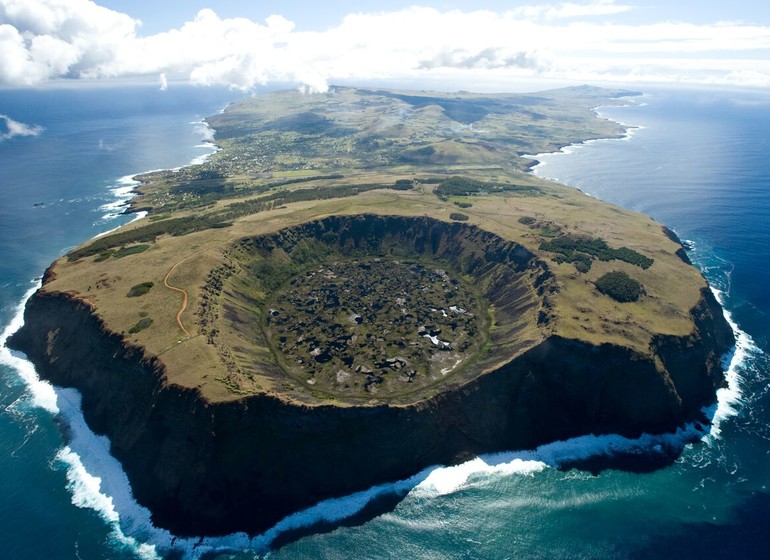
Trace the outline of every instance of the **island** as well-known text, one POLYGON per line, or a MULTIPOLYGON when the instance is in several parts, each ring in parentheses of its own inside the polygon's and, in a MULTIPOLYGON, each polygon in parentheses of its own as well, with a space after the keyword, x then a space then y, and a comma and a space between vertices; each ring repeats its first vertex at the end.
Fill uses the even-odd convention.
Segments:
POLYGON ((246 97, 207 121, 216 132, 217 152, 205 163, 142 175, 129 211, 149 213, 145 217, 76 248, 47 268, 41 288, 27 301, 24 325, 8 343, 26 354, 45 380, 81 391, 84 417, 91 429, 110 438, 112 453, 124 466, 136 501, 151 510, 154 522, 178 535, 259 534, 286 516, 319 502, 408 477, 431 465, 454 464, 487 452, 524 449, 580 435, 664 433, 691 421, 707 422, 702 413, 724 381, 720 358, 734 343, 732 332, 702 274, 690 262, 675 234, 649 217, 617 207, 532 175, 533 155, 589 139, 622 137, 623 126, 595 115, 596 106, 625 102, 633 92, 583 86, 525 95, 422 92, 341 87, 317 94, 289 91, 246 97))

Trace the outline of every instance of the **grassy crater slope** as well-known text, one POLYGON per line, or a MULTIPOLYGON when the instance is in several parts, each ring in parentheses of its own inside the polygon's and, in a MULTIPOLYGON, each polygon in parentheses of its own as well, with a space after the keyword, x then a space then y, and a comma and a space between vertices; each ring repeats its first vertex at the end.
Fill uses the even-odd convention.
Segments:
POLYGON ((537 325, 548 320, 547 291, 555 289, 547 266, 522 246, 470 225, 446 223, 429 217, 364 215, 333 216, 284 229, 274 234, 242 238, 232 253, 232 275, 211 285, 203 329, 231 367, 232 379, 270 380, 275 388, 281 383, 287 394, 309 403, 317 399, 364 402, 374 398, 392 403, 420 401, 449 383, 456 386, 506 362, 542 338, 537 325))
POLYGON ((731 333, 701 274, 682 258, 682 245, 655 221, 532 176, 524 154, 552 150, 574 141, 621 135, 619 125, 595 117, 592 109, 629 93, 582 87, 528 95, 448 94, 337 88, 322 96, 285 92, 243 99, 210 120, 220 149, 206 164, 145 175, 132 209, 148 209, 149 216, 75 249, 48 268, 42 288, 28 303, 24 326, 10 342, 33 359, 43 377, 81 390, 85 417, 96 431, 110 436, 113 452, 123 463, 138 501, 151 509, 157 523, 183 534, 263 531, 285 515, 321 500, 406 476, 427 465, 458 461, 474 453, 531 446, 584 433, 663 431, 695 417, 723 380, 718 358, 732 343, 731 333), (634 287, 634 298, 614 297, 600 279, 610 277, 634 287))

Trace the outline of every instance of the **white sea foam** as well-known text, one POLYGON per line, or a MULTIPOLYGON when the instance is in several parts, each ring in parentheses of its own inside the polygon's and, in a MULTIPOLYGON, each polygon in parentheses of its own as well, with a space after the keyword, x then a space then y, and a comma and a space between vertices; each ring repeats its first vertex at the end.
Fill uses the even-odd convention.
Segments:
MULTIPOLYGON (((573 154, 578 150, 595 143, 618 141, 630 141, 636 133, 647 128, 641 125, 626 123, 601 114, 602 106, 593 108, 594 113, 601 118, 615 123, 624 128, 623 134, 619 137, 591 139, 577 142, 562 147, 555 151, 535 154, 523 154, 522 157, 538 161, 538 163, 532 167, 530 171, 534 173, 539 170, 542 177, 542 168, 547 165, 547 157, 555 155, 568 155, 573 154)), ((560 179, 556 177, 547 177, 553 181, 560 182, 560 179)), ((634 105, 640 106, 635 103, 634 105)))
MULTIPOLYGON (((148 212, 146 211, 141 211, 132 214, 132 219, 128 223, 132 223, 141 219, 147 216, 148 212)), ((105 231, 101 232, 93 237, 92 239, 96 239, 98 238, 114 232, 124 226, 120 225, 105 231)))
MULTIPOLYGON (((242 532, 223 537, 177 538, 167 531, 153 526, 150 513, 133 499, 128 479, 120 464, 109 452, 108 438, 93 434, 83 419, 79 393, 73 389, 55 389, 39 379, 30 362, 1 349, 3 361, 15 367, 33 395, 33 403, 64 419, 69 428, 69 442, 56 456, 67 469, 68 488, 75 506, 95 510, 111 528, 114 547, 130 549, 140 557, 148 560, 158 558, 173 550, 187 559, 195 559, 208 554, 250 550, 263 553, 277 537, 286 532, 315 526, 320 523, 336 523, 359 513, 370 503, 385 496, 410 494, 418 498, 429 498, 452 493, 493 476, 532 476, 548 468, 559 468, 569 463, 594 457, 611 456, 620 453, 646 455, 683 449, 686 444, 704 436, 704 428, 699 424, 691 424, 671 434, 645 435, 632 440, 618 435, 584 436, 541 446, 534 450, 487 454, 457 466, 428 468, 404 480, 380 485, 342 498, 327 500, 285 518, 265 533, 252 538, 242 532)), ((721 392, 710 437, 718 436, 719 423, 735 413, 735 405, 740 402, 737 381, 729 380, 728 391, 721 392)), ((3 333, 1 342, 23 324, 23 304, 19 304, 16 316, 3 333)), ((741 350, 736 350, 731 361, 731 368, 741 360, 741 350)))
POLYGON ((211 152, 209 153, 203 154, 196 157, 191 160, 190 165, 200 165, 206 162, 212 155, 218 151, 218 148, 214 146, 210 146, 211 152))
POLYGON ((119 548, 130 548, 143 560, 160 560, 156 547, 150 544, 142 543, 124 533, 120 525, 120 516, 116 510, 112 499, 101 492, 101 479, 90 474, 84 466, 79 455, 71 450, 69 446, 65 446, 56 454, 56 460, 67 466, 67 488, 72 496, 72 502, 76 507, 91 509, 99 513, 105 521, 109 523, 112 529, 111 538, 119 548))
POLYGON ((428 477, 415 488, 414 492, 419 496, 441 495, 456 492, 469 484, 473 480, 491 476, 532 475, 548 468, 560 468, 566 465, 591 458, 610 457, 620 454, 642 456, 681 451, 687 443, 691 442, 704 435, 703 427, 696 424, 690 424, 673 433, 656 435, 644 434, 638 438, 633 439, 613 434, 599 436, 589 435, 543 445, 531 451, 517 451, 483 455, 468 462, 455 466, 437 468, 431 471, 428 477))
POLYGON ((52 386, 47 382, 40 380, 31 363, 20 353, 11 351, 6 345, 8 338, 24 325, 24 310, 27 299, 40 287, 40 281, 36 281, 34 286, 28 290, 23 299, 17 306, 10 322, 0 335, 0 362, 11 367, 17 371, 20 378, 26 386, 31 397, 34 405, 54 414, 59 411, 55 392, 52 386))
POLYGON ((122 215, 131 199, 135 196, 134 188, 141 183, 134 179, 135 175, 127 175, 117 180, 113 186, 108 189, 114 198, 114 201, 101 205, 98 210, 105 213, 101 218, 102 222, 110 221, 122 215))
POLYGON ((117 545, 133 549, 143 558, 151 559, 158 558, 156 543, 170 542, 172 537, 165 532, 152 528, 148 511, 137 504, 133 498, 128 480, 120 464, 109 452, 110 444, 106 437, 96 435, 88 428, 82 415, 80 394, 74 389, 56 388, 60 409, 60 414, 69 428, 69 443, 59 451, 56 458, 67 467, 68 489, 71 493, 73 506, 95 510, 107 522, 112 531, 112 537, 117 545), (147 537, 154 537, 154 542, 141 542, 147 537))
MULTIPOLYGON (((115 219, 123 215, 131 200, 135 195, 135 188, 141 184, 135 177, 144 173, 150 173, 162 170, 157 169, 135 174, 127 175, 119 178, 109 190, 115 199, 100 206, 98 210, 104 213, 98 223, 104 223, 115 219)), ((201 139, 201 143, 197 144, 195 148, 206 150, 206 153, 193 157, 189 163, 171 169, 176 171, 191 165, 199 165, 204 163, 215 153, 220 149, 214 143, 214 137, 215 131, 204 121, 196 121, 189 124, 194 125, 194 133, 201 139)), ((97 237, 113 232, 117 227, 96 236, 97 237)))
MULTIPOLYGON (((535 172, 540 171, 542 176, 542 168, 548 164, 547 158, 557 155, 570 155, 575 153, 579 150, 596 143, 623 141, 630 141, 638 131, 646 129, 640 125, 635 125, 614 121, 618 124, 624 127, 623 135, 619 137, 591 139, 574 143, 564 146, 553 152, 546 152, 535 154, 522 154, 522 157, 529 159, 536 160, 538 163, 531 168, 531 172, 535 172)), ((559 178, 553 177, 549 177, 552 181, 560 182, 559 178)))
POLYGON ((711 441, 721 436, 721 427, 724 421, 736 415, 743 400, 740 371, 745 365, 750 355, 760 351, 750 336, 739 328, 732 315, 725 307, 725 293, 711 286, 713 293, 722 307, 724 316, 733 331, 736 340, 734 350, 723 357, 723 368, 725 372, 726 385, 717 391, 717 402, 713 410, 710 433, 706 441, 711 441))

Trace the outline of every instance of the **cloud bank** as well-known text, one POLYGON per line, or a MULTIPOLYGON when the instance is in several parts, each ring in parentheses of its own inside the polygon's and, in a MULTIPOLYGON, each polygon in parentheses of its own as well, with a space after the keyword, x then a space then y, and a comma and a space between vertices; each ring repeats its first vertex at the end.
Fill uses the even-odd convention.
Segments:
POLYGON ((14 120, 6 115, 0 114, 0 142, 19 136, 38 136, 44 131, 43 127, 36 125, 28 125, 14 120))
POLYGON ((667 82, 770 86, 770 27, 721 21, 710 25, 664 22, 635 26, 613 22, 613 16, 633 11, 634 7, 611 0, 551 3, 518 7, 502 13, 483 10, 468 12, 439 10, 417 6, 389 13, 356 13, 345 16, 337 26, 321 32, 300 31, 285 17, 276 14, 259 23, 245 18, 220 18, 212 9, 205 9, 179 28, 143 37, 139 21, 89 0, 0 0, 0 86, 30 86, 56 79, 102 79, 160 75, 162 89, 171 78, 183 78, 199 84, 217 84, 245 90, 272 82, 292 83, 323 92, 332 80, 379 80, 449 76, 468 82, 543 78, 582 81, 667 82))

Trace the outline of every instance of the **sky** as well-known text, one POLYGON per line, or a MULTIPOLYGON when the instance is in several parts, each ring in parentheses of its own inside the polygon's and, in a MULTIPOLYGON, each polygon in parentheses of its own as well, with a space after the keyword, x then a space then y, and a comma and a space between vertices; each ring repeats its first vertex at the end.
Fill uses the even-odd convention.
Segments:
POLYGON ((770 88, 770 4, 765 0, 568 0, 505 1, 501 0, 375 0, 363 2, 288 0, 175 0, 0 0, 0 87, 33 87, 51 83, 154 79, 162 90, 180 81, 206 85, 222 85, 244 91, 277 84, 297 86, 308 91, 325 91, 332 83, 450 83, 467 90, 514 90, 518 84, 537 82, 651 84, 696 84, 770 88))

